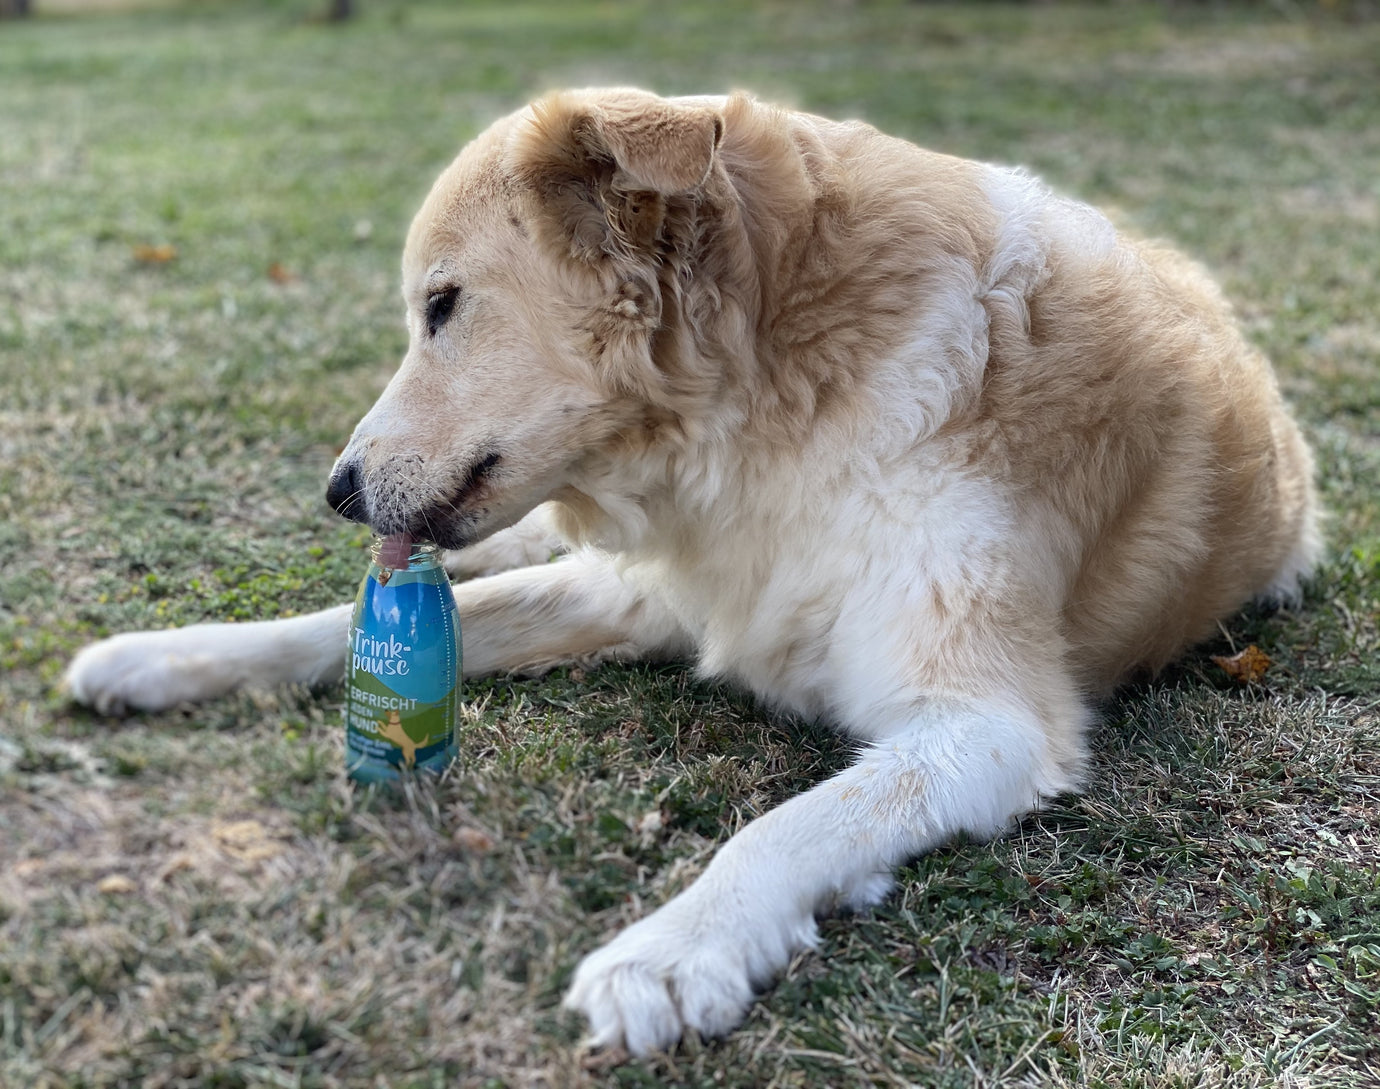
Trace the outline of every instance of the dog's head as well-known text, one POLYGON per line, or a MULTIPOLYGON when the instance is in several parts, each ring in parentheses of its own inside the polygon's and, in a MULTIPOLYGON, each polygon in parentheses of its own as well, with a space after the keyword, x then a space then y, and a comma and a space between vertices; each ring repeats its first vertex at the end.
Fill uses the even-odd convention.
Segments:
POLYGON ((385 533, 406 531, 458 548, 514 521, 553 496, 588 501, 584 489, 622 452, 684 425, 685 417, 717 392, 719 378, 705 372, 701 340, 724 308, 719 274, 711 292, 698 289, 702 251, 721 234, 731 191, 718 151, 724 128, 723 100, 669 100, 633 90, 558 93, 498 122, 466 147, 436 183, 411 226, 402 263, 410 345, 400 368, 336 462, 326 497, 337 511, 385 533))

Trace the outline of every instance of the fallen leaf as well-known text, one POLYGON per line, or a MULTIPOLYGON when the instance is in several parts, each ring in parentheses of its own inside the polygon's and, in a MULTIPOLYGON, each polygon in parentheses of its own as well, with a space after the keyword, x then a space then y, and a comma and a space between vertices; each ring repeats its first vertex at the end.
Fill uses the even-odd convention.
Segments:
POLYGON ((132 893, 137 890, 137 885, 127 876, 120 874, 111 874, 101 879, 97 884, 98 891, 104 894, 111 894, 120 895, 132 893))
POLYGON ((604 1073, 628 1061, 630 1057, 630 1053, 620 1046, 616 1046, 592 1050, 586 1050, 580 1057, 579 1064, 583 1071, 595 1073, 604 1073))
POLYGON ((462 849, 478 854, 485 854, 494 847, 494 840, 489 834, 479 829, 466 827, 460 827, 455 830, 452 836, 453 842, 462 849))
POLYGON ((170 262, 176 258, 177 254, 176 248, 169 244, 152 245, 140 244, 133 247, 133 255, 136 260, 146 263, 158 264, 170 262))
POLYGON ((268 268, 267 273, 270 279, 279 284, 286 284, 294 282, 297 278, 292 272, 279 262, 274 262, 268 268))
POLYGON ((211 825, 211 835, 227 853, 245 862, 255 863, 276 857, 284 851, 283 845, 272 837, 260 822, 253 820, 217 821, 211 825))
POLYGON ((188 852, 184 851, 170 857, 157 874, 157 881, 167 881, 174 873, 195 868, 195 860, 188 852))
POLYGON ((1212 656, 1212 661, 1217 665, 1233 680, 1239 683, 1249 683, 1259 681, 1271 666, 1271 659, 1255 645, 1251 644, 1238 653, 1228 657, 1212 656))

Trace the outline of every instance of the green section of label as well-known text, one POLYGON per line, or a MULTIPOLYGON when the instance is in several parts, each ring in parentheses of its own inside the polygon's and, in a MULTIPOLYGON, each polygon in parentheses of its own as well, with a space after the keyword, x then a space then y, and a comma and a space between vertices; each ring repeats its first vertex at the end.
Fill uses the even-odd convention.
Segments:
POLYGON ((353 766, 361 762, 385 761, 395 768, 417 768, 444 767, 451 757, 456 706, 456 692, 453 688, 442 700, 426 703, 400 695, 369 673, 355 669, 349 679, 345 712, 347 731, 347 760, 353 766))

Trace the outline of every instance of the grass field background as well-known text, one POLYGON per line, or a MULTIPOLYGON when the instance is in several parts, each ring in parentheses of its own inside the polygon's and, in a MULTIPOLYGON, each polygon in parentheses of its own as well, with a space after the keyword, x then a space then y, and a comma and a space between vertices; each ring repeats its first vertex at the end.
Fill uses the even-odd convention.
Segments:
POLYGON ((0 28, 0 1084, 7 1086, 725 1086, 964 1085, 1227 1086, 1380 1084, 1380 27, 1351 8, 853 3, 361 3, 354 22, 322 26, 311 3, 44 7, 0 28), (438 169, 489 119, 551 86, 610 81, 681 93, 740 88, 838 117, 860 117, 940 150, 1029 165, 1063 190, 1099 203, 1130 229, 1176 240, 1216 270, 1254 339, 1270 353, 1318 451, 1330 554, 1299 611, 1244 615, 1163 677, 1110 700, 1096 734, 1093 784, 991 844, 959 844, 908 866, 896 894, 871 917, 826 922, 820 952, 800 958, 733 1037, 641 1064, 587 1055, 558 999, 579 955, 686 884, 740 824, 848 761, 846 744, 672 668, 613 668, 470 685, 460 763, 441 781, 392 798, 349 789, 341 774, 340 691, 247 693, 194 709, 110 721, 69 706, 54 685, 77 647, 117 630, 297 613, 350 598, 365 565, 364 534, 330 514, 321 496, 333 456, 405 348, 397 268, 405 226, 438 169), (1261 683, 1233 686, 1208 657, 1254 641, 1275 661, 1261 683))

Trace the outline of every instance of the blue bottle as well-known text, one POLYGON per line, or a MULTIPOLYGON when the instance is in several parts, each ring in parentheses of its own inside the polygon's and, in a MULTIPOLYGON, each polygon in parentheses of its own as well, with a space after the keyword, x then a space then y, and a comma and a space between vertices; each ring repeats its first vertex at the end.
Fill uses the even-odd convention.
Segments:
POLYGON ((403 534, 375 540, 370 566, 359 588, 349 635, 345 710, 347 775, 358 782, 394 781, 415 770, 442 772, 457 753, 455 736, 461 655, 461 631, 454 598, 436 546, 403 534))

